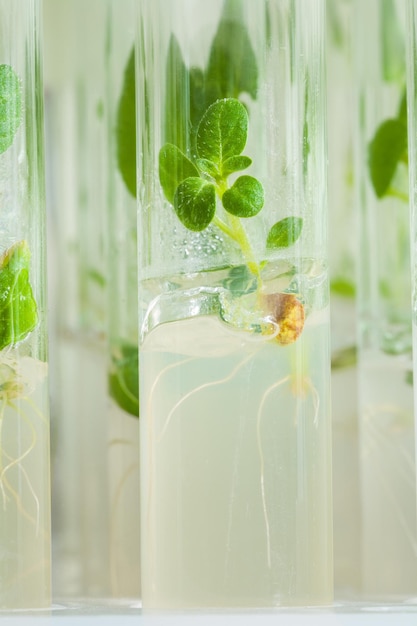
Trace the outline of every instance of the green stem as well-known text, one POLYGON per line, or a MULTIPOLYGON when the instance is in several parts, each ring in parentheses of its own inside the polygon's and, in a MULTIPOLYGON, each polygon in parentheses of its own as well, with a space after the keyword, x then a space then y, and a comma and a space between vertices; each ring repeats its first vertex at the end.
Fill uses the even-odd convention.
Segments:
POLYGON ((238 243, 247 262, 248 267, 253 274, 259 278, 260 276, 260 270, 245 230, 241 222, 240 218, 231 215, 229 218, 230 224, 231 222, 232 229, 235 234, 235 239, 238 243))
MULTIPOLYGON (((241 249, 249 269, 257 278, 260 278, 260 269, 254 254, 248 237, 239 217, 227 214, 229 224, 222 220, 216 215, 213 219, 213 223, 228 236, 238 243, 241 249)), ((217 181, 217 192, 220 200, 228 187, 225 179, 221 179, 217 181)))
POLYGON ((216 215, 215 215, 213 219, 213 224, 215 225, 223 232, 229 237, 236 241, 236 242, 240 244, 240 243, 233 230, 222 220, 216 215))

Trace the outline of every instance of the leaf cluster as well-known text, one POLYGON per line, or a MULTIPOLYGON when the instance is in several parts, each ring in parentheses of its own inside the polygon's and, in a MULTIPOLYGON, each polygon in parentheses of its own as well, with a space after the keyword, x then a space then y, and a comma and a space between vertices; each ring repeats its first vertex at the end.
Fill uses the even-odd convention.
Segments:
MULTIPOLYGON (((245 26, 239 21, 228 16, 225 3, 225 10, 212 43, 207 67, 203 69, 196 67, 187 68, 176 38, 172 36, 169 44, 166 67, 165 139, 187 153, 189 138, 194 136, 197 125, 208 106, 219 98, 236 97, 245 91, 254 99, 257 91, 258 73, 255 55, 245 26)), ((132 47, 125 69, 122 88, 117 108, 116 131, 117 166, 130 193, 136 197, 136 127, 135 104, 135 55, 132 47)))
MULTIPOLYGON (((166 64, 165 105, 165 143, 159 154, 159 175, 165 196, 174 207, 181 222, 190 230, 201 231, 213 221, 216 210, 216 194, 220 196, 225 210, 234 217, 252 217, 260 211, 264 202, 264 193, 261 183, 249 175, 240 176, 231 187, 227 188, 226 179, 232 174, 250 167, 251 158, 241 155, 247 140, 248 118, 245 108, 237 99, 241 93, 248 93, 254 100, 257 96, 258 72, 256 57, 245 25, 229 12, 227 2, 211 45, 207 66, 187 68, 178 42, 173 34, 170 39, 166 64)), ((123 85, 117 112, 116 137, 118 167, 130 193, 136 197, 136 130, 135 107, 135 60, 133 49, 125 69, 123 85)), ((291 246, 300 235, 303 221, 299 218, 286 218, 273 226, 267 238, 267 248, 291 246)))
MULTIPOLYGON (((173 206, 179 220, 191 231, 201 231, 208 227, 215 217, 218 196, 226 213, 236 218, 247 218, 256 216, 264 206, 264 192, 262 184, 254 177, 247 175, 240 175, 229 188, 227 181, 229 176, 250 166, 252 162, 250 158, 242 154, 246 144, 248 131, 248 113, 243 104, 235 98, 224 98, 210 105, 199 123, 196 134, 196 158, 193 163, 175 144, 167 143, 161 149, 159 155, 159 175, 162 188, 167 199, 173 206)), ((302 228, 302 219, 298 217, 286 217, 273 225, 268 234, 266 244, 269 249, 290 247, 299 238, 302 228)))
MULTIPOLYGON (((202 231, 215 219, 218 196, 226 213, 233 218, 248 218, 257 215, 264 205, 264 191, 261 183, 251 176, 241 174, 229 188, 227 180, 230 175, 248 168, 252 162, 250 158, 242 153, 246 144, 248 131, 248 114, 246 108, 238 99, 242 93, 246 93, 256 100, 258 87, 258 69, 255 55, 246 26, 231 14, 229 4, 225 2, 222 16, 212 42, 206 68, 192 67, 188 69, 184 61, 178 41, 172 34, 169 44, 166 67, 165 138, 166 142, 159 153, 159 172, 161 185, 168 201, 172 204, 179 219, 191 231, 202 231)), ((301 232, 302 220, 296 217, 282 220, 273 226, 267 237, 267 248, 287 247, 297 240, 301 232)))
POLYGON ((194 163, 174 144, 166 144, 161 150, 159 156, 159 175, 162 188, 167 199, 172 204, 179 219, 190 231, 203 231, 212 221, 216 212, 216 194, 220 196, 224 208, 228 213, 237 217, 253 217, 263 208, 264 194, 262 184, 252 176, 244 175, 239 177, 229 189, 226 182, 230 174, 247 168, 251 163, 251 159, 241 154, 246 144, 248 125, 248 115, 244 106, 237 99, 229 98, 220 100, 210 106, 202 117, 196 133, 196 147, 197 157, 194 163))

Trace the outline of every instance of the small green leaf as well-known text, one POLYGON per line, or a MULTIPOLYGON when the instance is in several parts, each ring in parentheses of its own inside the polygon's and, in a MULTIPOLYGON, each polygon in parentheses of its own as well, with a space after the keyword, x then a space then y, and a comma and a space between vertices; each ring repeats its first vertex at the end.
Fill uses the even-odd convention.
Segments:
POLYGON ((301 234, 303 221, 302 218, 296 217, 286 217, 273 225, 270 230, 267 237, 267 248, 271 249, 280 248, 286 248, 294 244, 301 234))
POLYGON ((125 69, 123 85, 118 105, 116 125, 116 138, 117 160, 119 170, 129 192, 136 198, 136 123, 135 100, 135 60, 134 49, 132 49, 125 69))
POLYGON ((215 179, 217 179, 221 176, 218 168, 213 162, 206 159, 197 159, 196 164, 199 170, 204 173, 215 179))
POLYGON ((377 197, 381 198, 387 193, 399 162, 407 150, 407 127, 405 123, 399 119, 389 119, 382 123, 378 128, 374 137, 369 145, 369 165, 372 184, 377 197))
POLYGON ((332 355, 331 364, 332 370, 337 370, 341 369, 355 366, 357 363, 357 346, 349 346, 341 349, 332 355))
POLYGON ((183 181, 178 187, 175 193, 174 200, 174 207, 178 217, 183 224, 190 230, 195 231, 202 231, 209 225, 214 216, 216 208, 215 186, 199 177, 190 177, 183 181))
POLYGON ((252 217, 258 214, 262 208, 264 203, 264 192, 261 183, 256 179, 250 176, 240 176, 235 182, 231 188, 225 191, 222 197, 222 202, 225 209, 231 214, 238 217, 252 217))
POLYGON ((240 297, 243 295, 256 291, 258 284, 258 279, 249 269, 247 265, 239 265, 230 269, 228 277, 222 281, 223 286, 230 291, 233 296, 240 297))
POLYGON ((248 115, 244 106, 236 99, 230 98, 217 101, 208 108, 203 117, 199 125, 197 132, 197 149, 199 157, 209 160, 218 165, 220 165, 230 157, 239 155, 243 150, 245 146, 247 138, 248 122, 248 115))
POLYGON ((353 282, 341 277, 339 278, 335 278, 331 280, 330 289, 333 294, 345 297, 352 298, 355 296, 356 292, 355 286, 353 282))
POLYGON ((243 170, 247 168, 251 165, 252 161, 249 157, 245 156, 233 156, 225 160, 222 165, 222 176, 225 178, 232 173, 243 170))
POLYGON ((411 385, 413 385, 413 370, 408 370, 405 374, 405 380, 406 384, 411 385))
POLYGON ((0 67, 0 154, 6 151, 12 144, 16 133, 21 123, 22 117, 22 89, 21 82, 18 76, 9 65, 2 64, 0 67))
POLYGON ((105 287, 107 283, 106 276, 101 272, 94 268, 90 268, 89 270, 87 267, 86 274, 87 278, 88 278, 97 285, 101 288, 105 287))
POLYGON ((197 177, 199 172, 190 160, 173 144, 166 144, 161 149, 159 155, 159 175, 161 186, 168 201, 172 204, 174 203, 174 195, 177 188, 180 183, 187 178, 192 177, 197 177))
POLYGON ((134 416, 139 418, 139 387, 138 364, 138 346, 126 343, 122 343, 114 352, 112 356, 112 361, 108 377, 109 393, 121 409, 134 416))
POLYGON ((257 93, 258 72, 255 54, 245 25, 238 21, 223 16, 220 22, 212 44, 206 75, 207 90, 213 103, 217 98, 228 97, 237 97, 243 92, 247 92, 255 100, 257 93))
POLYGON ((0 351, 7 346, 14 345, 25 338, 36 327, 38 320, 37 307, 29 280, 30 252, 26 241, 20 241, 4 252, 0 259, 0 351))

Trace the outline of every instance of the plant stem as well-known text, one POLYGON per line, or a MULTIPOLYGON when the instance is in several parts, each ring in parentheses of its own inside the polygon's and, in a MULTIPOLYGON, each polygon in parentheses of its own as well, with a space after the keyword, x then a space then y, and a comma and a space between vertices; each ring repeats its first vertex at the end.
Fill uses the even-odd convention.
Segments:
MULTIPOLYGON (((235 241, 236 241, 241 249, 249 270, 258 278, 260 278, 260 269, 254 254, 248 237, 239 217, 229 214, 227 214, 229 224, 222 220, 216 215, 214 216, 213 221, 214 224, 227 235, 235 241)), ((220 200, 228 187, 225 179, 221 179, 217 181, 217 192, 220 200)))
POLYGON ((236 241, 238 243, 240 243, 233 230, 222 220, 216 215, 215 215, 213 219, 213 224, 214 224, 223 232, 232 239, 236 241))
POLYGON ((253 274, 259 278, 260 278, 260 271, 259 266, 256 260, 250 243, 245 230, 241 222, 240 218, 231 215, 229 218, 230 224, 231 222, 232 229, 235 234, 235 238, 238 243, 247 262, 248 267, 253 274))

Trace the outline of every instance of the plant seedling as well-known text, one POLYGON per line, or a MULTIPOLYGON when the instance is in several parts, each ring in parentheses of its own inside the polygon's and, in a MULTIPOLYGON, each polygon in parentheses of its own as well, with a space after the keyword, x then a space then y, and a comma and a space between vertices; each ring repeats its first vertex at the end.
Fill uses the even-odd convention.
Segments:
MULTIPOLYGON (((262 210, 264 203, 264 190, 260 180, 248 175, 240 175, 231 185, 228 180, 229 176, 248 168, 253 160, 242 154, 247 140, 249 117, 245 106, 236 98, 224 98, 210 105, 201 119, 196 132, 196 157, 193 162, 176 146, 170 143, 164 145, 159 152, 159 176, 164 195, 173 207, 178 218, 185 227, 192 231, 203 231, 211 224, 216 226, 239 246, 249 269, 261 284, 261 272, 244 227, 241 220, 254 217, 262 210)), ((282 328, 276 337, 279 343, 285 344, 297 340, 304 323, 304 310, 298 299, 288 294, 273 294, 273 302, 265 298, 263 302, 271 304, 270 312, 275 320, 282 328)), ((273 225, 267 235, 266 244, 267 249, 284 248, 293 245, 301 235, 302 219, 298 217, 286 217, 273 225)))
MULTIPOLYGON (((28 456, 36 444, 36 432, 23 407, 24 402, 28 403, 39 415, 41 419, 45 421, 28 397, 31 391, 25 378, 23 363, 26 357, 15 357, 12 349, 25 340, 38 324, 38 314, 37 305, 29 279, 30 263, 30 250, 27 242, 22 240, 9 247, 0 257, 0 441, 0 491, 4 509, 10 498, 13 499, 19 512, 38 527, 39 519, 39 502, 27 473, 21 464, 24 458, 28 456), (6 407, 11 408, 27 427, 32 439, 26 449, 20 451, 19 456, 15 458, 3 449, 2 436, 6 407), (18 468, 21 475, 34 499, 37 514, 34 518, 23 506, 20 495, 9 480, 8 475, 13 468, 18 468)), ((6 152, 12 145, 22 120, 23 109, 22 98, 22 87, 20 79, 11 66, 3 64, 0 68, 0 155, 6 152)))
POLYGON ((22 401, 30 402, 27 391, 27 385, 20 372, 20 360, 14 359, 10 349, 25 339, 36 326, 38 321, 37 307, 29 280, 29 270, 30 254, 27 242, 20 241, 4 252, 0 259, 0 348, 1 352, 0 363, 0 490, 5 507, 10 495, 14 499, 18 508, 26 518, 37 523, 23 507, 19 496, 7 478, 7 473, 15 466, 19 467, 25 479, 34 498, 37 510, 39 505, 28 476, 20 464, 36 445, 36 432, 23 409, 22 401), (19 458, 13 458, 3 450, 2 435, 2 430, 5 411, 7 406, 11 407, 27 425, 31 434, 31 441, 27 449, 20 453, 19 458))

